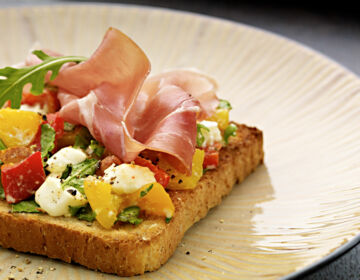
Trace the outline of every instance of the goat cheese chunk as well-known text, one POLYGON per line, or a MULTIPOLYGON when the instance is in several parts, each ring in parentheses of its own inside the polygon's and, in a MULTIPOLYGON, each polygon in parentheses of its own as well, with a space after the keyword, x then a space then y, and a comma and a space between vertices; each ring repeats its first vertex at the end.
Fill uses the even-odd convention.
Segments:
POLYGON ((40 187, 35 193, 35 201, 39 204, 41 208, 45 211, 51 216, 70 216, 69 206, 75 207, 76 206, 83 206, 87 204, 87 199, 79 191, 72 187, 69 187, 65 189, 62 188, 60 179, 53 176, 48 176, 44 183, 40 187))
POLYGON ((127 193, 132 193, 136 191, 142 187, 147 184, 156 182, 153 171, 152 173, 149 168, 136 165, 132 164, 123 164, 116 166, 113 164, 108 168, 104 172, 103 180, 107 183, 111 184, 113 192, 118 194, 127 193))
POLYGON ((213 121, 202 121, 199 123, 209 129, 208 130, 204 129, 201 131, 204 137, 204 141, 202 145, 203 148, 214 145, 217 142, 221 142, 222 140, 221 132, 220 131, 218 127, 218 123, 213 121))
POLYGON ((46 169, 52 173, 57 174, 61 174, 65 170, 67 165, 70 164, 76 164, 81 162, 85 160, 87 157, 86 153, 85 153, 80 149, 76 149, 72 147, 66 147, 61 149, 48 159, 46 169))

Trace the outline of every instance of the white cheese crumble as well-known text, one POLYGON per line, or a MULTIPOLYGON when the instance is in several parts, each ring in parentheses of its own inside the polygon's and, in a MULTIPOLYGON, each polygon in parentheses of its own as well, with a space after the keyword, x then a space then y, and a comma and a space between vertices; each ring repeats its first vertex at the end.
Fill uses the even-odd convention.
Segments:
POLYGON ((35 193, 35 201, 39 204, 41 208, 45 211, 51 216, 70 216, 69 206, 75 207, 76 206, 83 206, 87 204, 87 200, 79 191, 72 187, 69 187, 65 189, 62 188, 60 179, 53 176, 48 176, 44 183, 40 187, 35 193))
POLYGON ((79 163, 83 161, 87 158, 87 156, 82 150, 73 148, 74 147, 65 147, 60 150, 48 159, 46 169, 52 173, 61 175, 64 170, 65 170, 67 165, 70 164, 75 164, 79 163))
POLYGON ((42 114, 44 115, 48 113, 48 105, 46 104, 42 107, 41 108, 41 104, 38 103, 32 106, 26 104, 22 104, 20 107, 20 110, 26 111, 30 111, 42 114))
POLYGON ((200 124, 208 128, 208 130, 204 129, 201 130, 202 133, 204 137, 204 141, 202 145, 203 148, 214 145, 214 143, 223 141, 222 140, 221 133, 218 127, 218 123, 213 121, 201 121, 200 124))
POLYGON ((125 193, 132 193, 136 191, 142 187, 147 184, 156 182, 154 175, 148 168, 132 164, 123 164, 116 166, 113 164, 103 172, 106 174, 103 176, 103 180, 108 183, 112 185, 112 190, 116 193, 120 194, 125 193))

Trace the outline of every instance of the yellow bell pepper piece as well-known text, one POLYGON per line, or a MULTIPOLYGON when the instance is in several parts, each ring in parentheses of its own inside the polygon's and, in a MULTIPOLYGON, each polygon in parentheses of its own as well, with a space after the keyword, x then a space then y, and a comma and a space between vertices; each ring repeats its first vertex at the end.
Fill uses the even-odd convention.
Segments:
POLYGON ((94 179, 86 179, 84 182, 84 190, 90 205, 93 210, 96 214, 96 219, 104 228, 109 229, 113 226, 117 218, 117 216, 121 203, 121 198, 116 195, 111 193, 112 186, 110 184, 94 179))
POLYGON ((7 147, 21 146, 25 146, 31 143, 36 134, 39 127, 42 121, 42 117, 38 113, 29 111, 25 111, 14 109, 6 108, 4 109, 0 109, 0 138, 7 147))
POLYGON ((229 123, 229 111, 228 109, 220 108, 221 109, 217 109, 213 115, 207 120, 212 121, 216 121, 218 124, 219 129, 223 131, 228 127, 229 123))
POLYGON ((134 193, 138 200, 138 205, 140 209, 145 211, 146 213, 158 216, 164 216, 170 218, 174 215, 175 208, 169 195, 161 184, 154 182, 144 186, 139 190, 134 193))
POLYGON ((191 189, 195 188, 198 182, 203 174, 203 164, 205 153, 203 150, 197 149, 196 150, 193 157, 192 168, 192 174, 189 176, 178 171, 162 158, 160 158, 159 167, 166 171, 171 177, 168 185, 167 186, 168 189, 177 190, 187 189, 191 189))

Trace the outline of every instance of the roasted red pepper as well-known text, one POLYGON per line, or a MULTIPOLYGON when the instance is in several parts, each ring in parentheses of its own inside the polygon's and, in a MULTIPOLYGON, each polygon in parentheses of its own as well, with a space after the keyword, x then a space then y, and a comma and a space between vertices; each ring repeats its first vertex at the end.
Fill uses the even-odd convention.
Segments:
POLYGON ((170 178, 170 177, 165 171, 158 167, 154 165, 151 161, 138 156, 135 160, 135 164, 145 167, 147 167, 155 174, 154 178, 155 176, 156 181, 162 185, 164 187, 166 187, 169 182, 170 178))
POLYGON ((42 184, 45 180, 46 176, 43 167, 41 155, 41 152, 36 152, 31 155, 22 161, 16 164, 5 164, 1 166, 1 182, 3 186, 4 191, 6 200, 9 203, 16 203, 26 199, 33 195, 35 192, 42 184))

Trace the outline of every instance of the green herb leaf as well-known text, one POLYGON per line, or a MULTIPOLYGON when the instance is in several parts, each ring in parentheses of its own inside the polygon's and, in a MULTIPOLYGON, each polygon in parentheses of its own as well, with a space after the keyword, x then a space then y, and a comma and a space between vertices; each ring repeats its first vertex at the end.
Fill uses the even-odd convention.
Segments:
POLYGON ((131 206, 126 208, 117 216, 118 220, 122 222, 127 222, 131 224, 137 225, 141 223, 143 220, 140 218, 138 218, 140 212, 140 208, 137 206, 131 206))
POLYGON ((208 131, 209 132, 210 131, 208 127, 204 126, 203 124, 197 123, 197 135, 196 142, 198 147, 201 147, 205 140, 205 138, 203 134, 202 130, 208 131))
POLYGON ((237 126, 235 124, 231 124, 225 129, 224 134, 224 138, 225 144, 228 144, 228 138, 231 136, 236 136, 237 126))
POLYGON ((70 175, 72 168, 72 164, 67 164, 66 167, 61 176, 60 179, 64 180, 70 175))
POLYGON ((171 222, 170 221, 172 220, 172 217, 168 218, 167 216, 165 219, 165 221, 167 224, 171 222))
POLYGON ((219 104, 217 108, 220 109, 224 109, 231 110, 232 108, 232 107, 229 101, 222 99, 220 99, 219 102, 219 104))
POLYGON ((33 200, 30 200, 26 201, 22 201, 18 203, 12 205, 12 212, 15 213, 23 212, 26 213, 41 213, 40 208, 40 206, 33 200))
POLYGON ((104 153, 105 147, 100 144, 99 143, 99 142, 95 140, 91 140, 90 143, 89 147, 87 148, 90 150, 90 154, 93 154, 100 158, 103 154, 104 153))
POLYGON ((75 207, 69 206, 69 209, 71 216, 75 216, 76 217, 80 220, 84 220, 89 222, 93 222, 95 220, 96 216, 95 212, 92 210, 89 204, 85 205, 87 206, 79 206, 75 207))
POLYGON ((0 138, 0 150, 5 150, 7 147, 6 146, 0 138))
POLYGON ((74 130, 75 126, 75 125, 68 122, 64 122, 64 131, 65 131, 69 132, 74 130))
POLYGON ((50 152, 54 149, 55 145, 54 143, 55 141, 55 137, 56 133, 53 127, 52 127, 48 124, 42 124, 41 127, 41 141, 40 139, 41 147, 41 154, 42 158, 47 158, 49 153, 50 152))
POLYGON ((64 188, 70 186, 74 187, 78 190, 83 194, 84 194, 83 183, 84 177, 94 174, 98 167, 99 160, 91 158, 92 159, 87 159, 80 163, 73 165, 72 164, 72 168, 71 172, 65 180, 63 181, 62 186, 64 188))
POLYGON ((50 79, 51 80, 55 79, 62 65, 68 62, 81 62, 86 60, 88 58, 77 56, 72 56, 52 57, 39 50, 36 50, 32 52, 44 62, 37 65, 20 68, 7 67, 0 69, 0 108, 4 105, 7 100, 11 100, 11 108, 20 108, 23 87, 28 83, 32 84, 30 92, 34 95, 39 95, 43 93, 46 75, 50 70, 52 73, 50 79))
POLYGON ((90 144, 92 137, 90 133, 87 128, 83 127, 79 130, 79 131, 75 138, 75 142, 73 146, 75 148, 77 148, 86 149, 90 144))
POLYGON ((140 197, 143 197, 148 194, 149 191, 153 188, 153 184, 152 184, 147 188, 146 189, 146 190, 140 192, 140 197))

